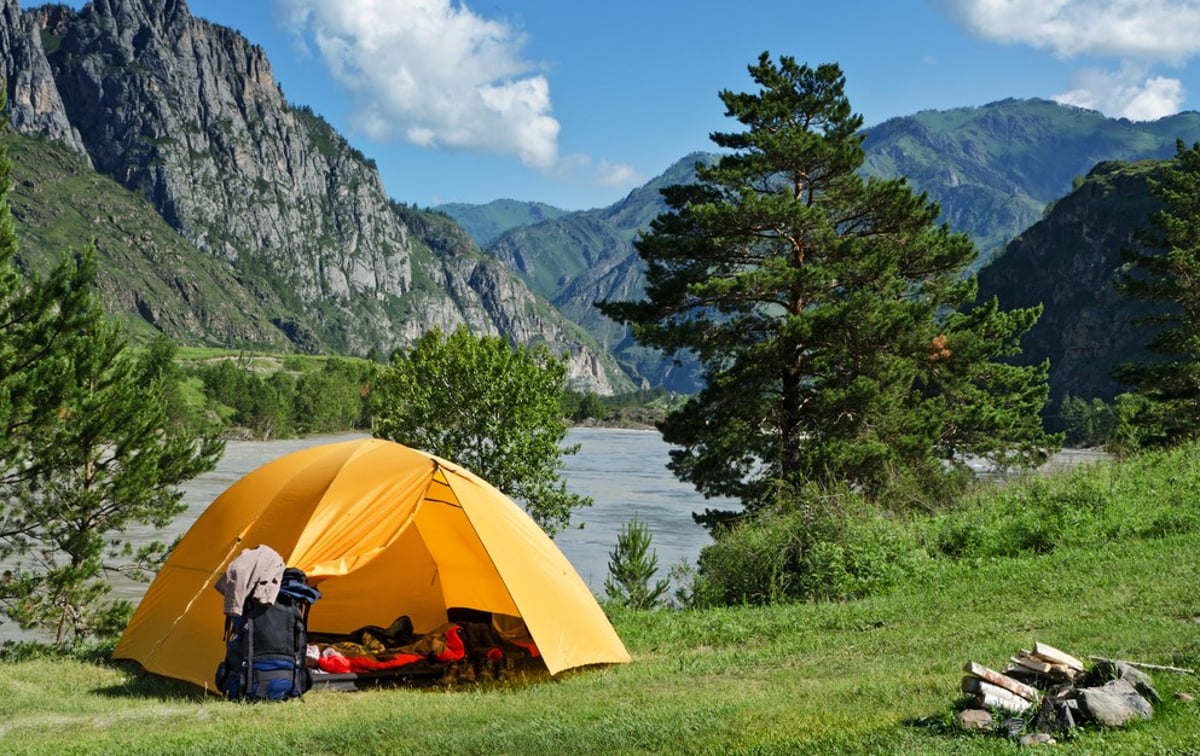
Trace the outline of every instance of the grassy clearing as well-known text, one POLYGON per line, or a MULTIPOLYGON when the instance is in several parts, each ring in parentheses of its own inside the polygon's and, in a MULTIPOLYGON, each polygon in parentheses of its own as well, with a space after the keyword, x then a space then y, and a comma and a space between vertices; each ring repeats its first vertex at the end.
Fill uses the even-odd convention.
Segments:
MULTIPOLYGON (((258 706, 238 705, 104 660, 11 660, 0 684, 0 751, 7 753, 643 753, 1012 753, 1017 746, 998 737, 960 734, 952 726, 962 665, 967 659, 1000 668, 1013 653, 1041 640, 1082 658, 1098 655, 1200 670, 1199 548, 1196 450, 1120 467, 1087 469, 1028 490, 1011 485, 1003 496, 977 503, 952 524, 940 520, 923 538, 962 551, 956 559, 934 558, 887 594, 844 603, 687 611, 619 612, 613 621, 634 657, 634 664, 572 672, 551 680, 535 674, 504 684, 344 693, 313 691, 300 702, 258 706), (1016 556, 997 553, 1003 540, 987 537, 1016 519, 1005 538, 1036 533, 1016 556), (1040 531, 1025 518, 1028 507, 1062 514, 1056 525, 1040 531)), ((1152 720, 1119 731, 1081 730, 1056 748, 1071 753, 1200 753, 1200 704, 1179 702, 1176 691, 1200 696, 1200 675, 1154 672, 1153 679, 1163 697, 1152 720)))

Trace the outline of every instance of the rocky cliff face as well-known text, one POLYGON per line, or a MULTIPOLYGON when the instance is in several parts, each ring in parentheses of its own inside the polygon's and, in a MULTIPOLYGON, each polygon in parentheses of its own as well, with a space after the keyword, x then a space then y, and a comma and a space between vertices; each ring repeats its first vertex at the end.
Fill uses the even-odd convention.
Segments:
POLYGON ((288 105, 262 50, 233 31, 192 16, 184 0, 95 0, 78 12, 58 5, 21 12, 16 0, 0 0, 0 63, 6 72, 11 122, 20 132, 43 134, 85 155, 95 169, 145 197, 167 223, 194 247, 229 265, 240 282, 274 308, 273 323, 297 348, 363 354, 374 347, 386 355, 434 326, 448 330, 463 322, 479 333, 505 333, 520 343, 539 342, 573 355, 571 379, 581 387, 609 394, 621 379, 613 362, 551 308, 540 303, 519 279, 483 257, 465 235, 447 245, 448 230, 400 207, 388 200, 374 166, 313 112, 288 105))
POLYGON ((1146 225, 1149 214, 1157 208, 1145 181, 1159 163, 1147 161, 1137 164, 1109 162, 1099 164, 1073 192, 1055 204, 1044 217, 1008 245, 1005 252, 979 273, 980 299, 997 296, 1004 309, 1044 304, 1043 316, 1023 340, 1021 361, 1027 365, 1050 359, 1051 414, 1065 395, 1110 400, 1123 389, 1111 379, 1111 370, 1121 362, 1144 361, 1150 357, 1144 348, 1152 333, 1135 321, 1147 312, 1145 304, 1128 299, 1116 287, 1123 261, 1122 250, 1134 247, 1136 230, 1146 225))
POLYGON ((71 124, 60 96, 43 47, 41 30, 47 28, 53 18, 61 17, 61 9, 45 9, 23 15, 16 0, 3 0, 0 4, 0 50, 4 53, 0 58, 0 69, 7 84, 10 120, 18 130, 28 133, 41 133, 67 145, 77 152, 86 155, 79 133, 71 124))

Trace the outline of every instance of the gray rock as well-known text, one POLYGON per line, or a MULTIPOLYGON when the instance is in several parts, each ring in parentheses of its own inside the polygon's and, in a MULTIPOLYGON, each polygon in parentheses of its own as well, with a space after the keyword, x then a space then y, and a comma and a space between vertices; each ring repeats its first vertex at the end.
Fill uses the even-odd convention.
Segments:
POLYGON ((1088 676, 1089 681, 1095 682, 1125 679, 1132 683, 1143 696, 1153 703, 1159 702, 1161 698, 1154 687, 1152 679, 1149 675, 1126 662, 1117 660, 1099 659, 1088 676))
POLYGON ((1129 679, 1119 679, 1098 687, 1084 688, 1079 691, 1081 701, 1088 715, 1104 726, 1113 727, 1122 727, 1135 718, 1150 719, 1153 714, 1152 704, 1141 694, 1129 679))
POLYGON ((966 709, 958 713, 957 720, 959 726, 965 730, 972 731, 990 731, 993 726, 993 717, 989 711, 981 709, 966 709))

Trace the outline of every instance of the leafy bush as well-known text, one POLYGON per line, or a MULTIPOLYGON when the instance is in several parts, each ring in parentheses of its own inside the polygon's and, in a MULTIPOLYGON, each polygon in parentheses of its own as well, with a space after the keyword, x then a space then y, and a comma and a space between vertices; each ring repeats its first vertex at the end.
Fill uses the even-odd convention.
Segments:
POLYGON ((1116 435, 1118 418, 1116 406, 1108 404, 1098 398, 1093 398, 1090 402, 1082 398, 1066 395, 1062 401, 1060 407, 1060 417, 1065 433, 1065 445, 1077 447, 1099 447, 1108 444, 1116 435))
POLYGON ((1200 441, 1173 449, 1147 452, 1120 461, 1082 466, 1055 473, 1040 473, 978 487, 950 509, 902 521, 846 492, 817 501, 811 492, 777 497, 757 521, 743 520, 716 534, 716 542, 702 550, 686 597, 686 604, 699 607, 740 604, 762 605, 798 601, 839 600, 876 594, 926 566, 929 559, 964 560, 1021 558, 1069 549, 1102 549, 1115 540, 1153 539, 1200 531, 1200 445, 1200 441))
POLYGON ((304 372, 296 380, 294 405, 296 429, 301 433, 328 433, 364 426, 367 411, 366 390, 369 380, 369 368, 366 363, 357 364, 341 359, 333 359, 326 362, 321 370, 304 372))
POLYGON ((1189 444, 1174 450, 1145 453, 1121 462, 1083 466, 1054 474, 1041 474, 1001 485, 971 497, 954 510, 920 522, 921 537, 931 554, 952 558, 1010 557, 1047 553, 1064 547, 1095 548, 1115 538, 1155 538, 1200 529, 1200 444, 1189 444))
POLYGON ((590 419, 604 420, 611 413, 604 399, 594 392, 580 392, 567 389, 562 398, 563 415, 575 422, 580 422, 590 419))
POLYGON ((716 542, 701 551, 691 600, 700 607, 727 604, 768 604, 791 601, 840 600, 882 592, 918 566, 923 556, 903 524, 849 493, 839 496, 841 506, 830 507, 827 500, 817 507, 813 500, 775 504, 752 520, 745 520, 718 534, 716 542))
POLYGON ((1117 396, 1115 406, 1116 426, 1112 437, 1106 445, 1108 451, 1123 457, 1136 453, 1144 449, 1163 446, 1165 435, 1161 419, 1157 414, 1153 404, 1145 395, 1134 393, 1126 393, 1117 396))

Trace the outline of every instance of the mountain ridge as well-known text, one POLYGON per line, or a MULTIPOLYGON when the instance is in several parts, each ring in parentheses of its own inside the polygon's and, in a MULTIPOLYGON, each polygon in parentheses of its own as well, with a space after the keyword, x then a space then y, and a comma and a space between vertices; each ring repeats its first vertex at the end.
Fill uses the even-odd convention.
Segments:
MULTIPOLYGON (((1189 111, 1146 123, 1108 118, 1097 112, 1040 99, 1007 99, 988 104, 893 118, 865 130, 863 175, 904 179, 941 206, 944 222, 972 237, 980 252, 971 272, 982 271, 1003 247, 1044 217, 1047 210, 1097 164, 1112 160, 1163 159, 1174 153, 1176 139, 1200 141, 1200 113, 1189 111)), ((700 160, 716 160, 716 153, 693 153, 676 162, 661 176, 608 208, 576 212, 532 226, 510 228, 484 247, 510 266, 535 290, 610 346, 627 372, 642 383, 688 392, 698 389, 698 367, 684 360, 661 357, 637 346, 626 329, 604 318, 589 305, 597 299, 621 299, 642 295, 641 267, 632 243, 639 229, 649 222, 650 210, 663 205, 649 194, 652 186, 691 180, 690 167, 700 160), (628 211, 633 197, 642 197, 643 213, 630 215, 628 211), (620 216, 630 222, 611 222, 620 216)))
MULTIPOLYGON (((500 200, 481 206, 410 207, 387 198, 373 161, 349 145, 317 112, 288 103, 262 50, 237 32, 192 16, 184 0, 96 0, 77 11, 57 4, 21 11, 16 0, 0 0, 0 69, 6 77, 10 123, 21 139, 44 139, 78 155, 74 178, 30 180, 18 219, 30 267, 63 251, 63 229, 74 228, 76 248, 96 236, 106 303, 142 333, 162 332, 185 341, 354 354, 391 353, 432 328, 447 330, 465 324, 478 334, 504 334, 516 343, 546 344, 569 357, 572 386, 605 394, 650 385, 690 392, 699 386, 696 366, 641 349, 623 326, 604 319, 592 305, 596 300, 638 298, 643 288, 642 268, 632 243, 663 208, 659 188, 688 181, 697 161, 714 159, 713 153, 692 153, 608 207, 568 212, 547 204, 500 200), (66 186, 92 170, 149 207, 160 223, 133 224, 134 204, 115 209, 65 203, 74 224, 37 209, 56 185, 66 186), (163 227, 179 236, 167 241, 163 227)), ((980 106, 899 116, 865 130, 866 175, 904 178, 942 207, 945 222, 976 239, 983 270, 1000 249, 1043 219, 1075 182, 1102 161, 1166 158, 1177 139, 1200 140, 1200 113, 1189 112, 1148 123, 1135 123, 1043 100, 1009 99, 980 106)), ((61 160, 31 142, 32 161, 67 165, 61 160)))
POLYGON ((269 312, 260 344, 310 351, 389 354, 434 327, 447 331, 464 324, 478 334, 504 334, 518 344, 545 344, 570 358, 570 381, 579 388, 608 394, 632 384, 589 335, 531 293, 520 279, 482 253, 466 233, 453 234, 434 221, 419 223, 386 196, 375 165, 315 113, 287 102, 262 49, 233 30, 192 16, 184 0, 95 0, 77 11, 57 4, 22 12, 15 0, 0 0, 0 66, 6 76, 10 122, 18 134, 46 136, 78 152, 92 168, 144 198, 164 221, 195 249, 230 266, 234 281, 269 312))

